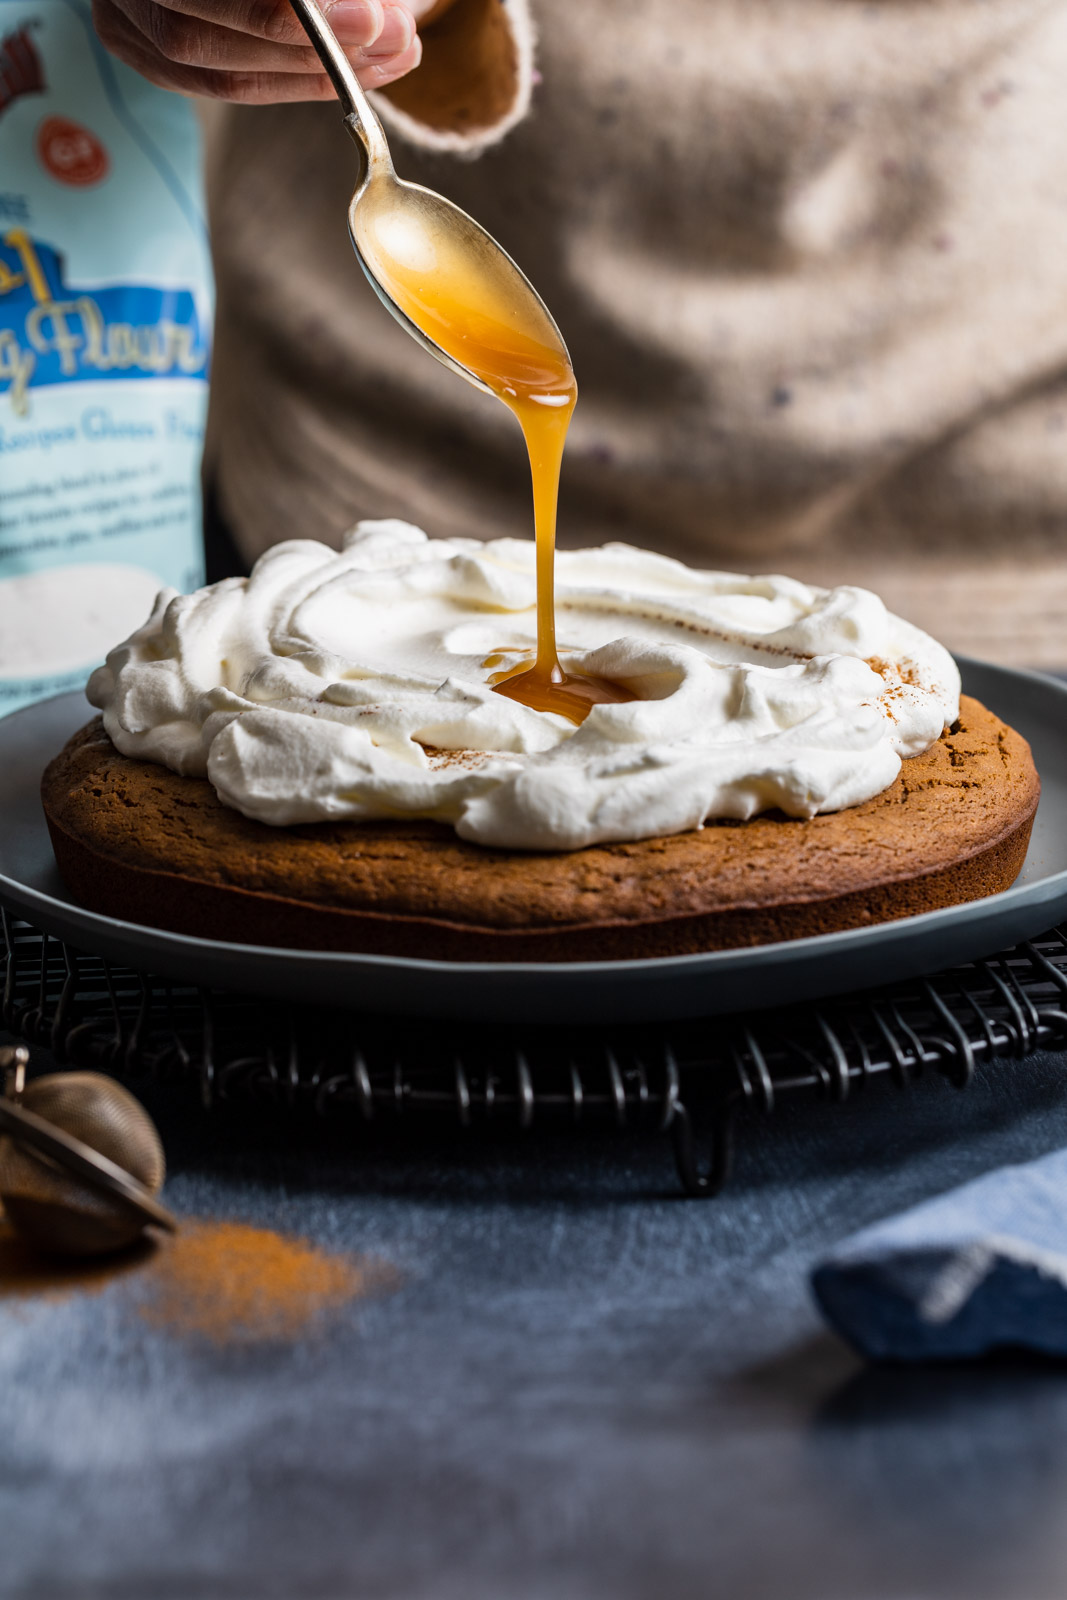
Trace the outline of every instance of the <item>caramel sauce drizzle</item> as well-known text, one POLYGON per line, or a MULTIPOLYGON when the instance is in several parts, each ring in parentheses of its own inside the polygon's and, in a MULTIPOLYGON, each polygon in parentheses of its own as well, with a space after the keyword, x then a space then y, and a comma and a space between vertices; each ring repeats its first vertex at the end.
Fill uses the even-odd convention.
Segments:
POLYGON ((554 578, 558 490, 564 445, 578 395, 570 359, 543 307, 517 274, 510 289, 479 271, 479 264, 447 235, 434 233, 399 214, 377 225, 374 237, 361 241, 398 306, 424 333, 471 372, 514 413, 523 430, 531 467, 536 544, 537 646, 532 667, 523 662, 489 678, 497 692, 536 710, 561 714, 578 724, 597 703, 622 703, 637 698, 622 682, 563 671, 556 644, 554 578))

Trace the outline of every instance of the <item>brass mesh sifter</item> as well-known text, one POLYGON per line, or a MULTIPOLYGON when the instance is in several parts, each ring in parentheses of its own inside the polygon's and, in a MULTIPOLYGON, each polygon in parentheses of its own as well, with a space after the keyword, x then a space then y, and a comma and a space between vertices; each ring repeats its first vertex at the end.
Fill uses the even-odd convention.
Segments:
POLYGON ((122 1248, 139 1237, 147 1225, 176 1231, 176 1220, 156 1199, 165 1175, 164 1153, 156 1128, 141 1104, 119 1084, 103 1075, 87 1072, 56 1073, 26 1082, 27 1050, 22 1046, 0 1048, 0 1072, 6 1072, 5 1092, 0 1099, 0 1200, 9 1223, 22 1237, 48 1252, 90 1256, 122 1248))

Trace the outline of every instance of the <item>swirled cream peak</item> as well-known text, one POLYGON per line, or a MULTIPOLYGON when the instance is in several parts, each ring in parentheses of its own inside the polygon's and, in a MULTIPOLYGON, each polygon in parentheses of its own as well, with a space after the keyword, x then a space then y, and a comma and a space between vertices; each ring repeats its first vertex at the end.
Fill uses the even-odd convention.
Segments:
POLYGON ((461 836, 487 846, 567 851, 602 841, 642 839, 696 829, 708 818, 745 818, 774 806, 797 818, 856 805, 891 785, 903 759, 921 753, 957 715, 959 680, 953 660, 935 640, 888 613, 876 596, 859 588, 817 589, 789 579, 694 571, 673 560, 620 544, 557 556, 557 623, 564 667, 626 681, 639 697, 630 703, 595 706, 582 725, 527 708, 493 691, 490 676, 530 657, 536 637, 534 546, 522 541, 431 540, 408 523, 361 523, 339 552, 310 541, 285 542, 261 557, 249 579, 228 579, 187 596, 162 592, 150 617, 92 676, 88 694, 121 752, 209 779, 222 801, 251 818, 281 825, 332 819, 429 818, 451 824, 461 836))

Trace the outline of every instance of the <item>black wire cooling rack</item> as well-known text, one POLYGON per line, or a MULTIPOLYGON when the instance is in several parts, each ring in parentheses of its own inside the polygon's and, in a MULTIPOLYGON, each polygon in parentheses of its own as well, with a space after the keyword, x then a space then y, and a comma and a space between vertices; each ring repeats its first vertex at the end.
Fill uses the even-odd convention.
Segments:
POLYGON ((730 1174, 736 1116, 743 1109, 769 1115, 784 1098, 806 1095, 841 1102, 863 1081, 883 1079, 903 1089, 926 1073, 964 1089, 978 1069, 996 1059, 1067 1047, 1067 927, 990 958, 877 991, 787 1009, 663 1026, 522 1028, 363 1016, 319 1006, 293 1006, 176 984, 77 951, 2 912, 3 1026, 10 1033, 46 1047, 59 1063, 106 1070, 124 1078, 183 1079, 198 1084, 203 1104, 255 1100, 373 1124, 422 1115, 450 1118, 461 1126, 495 1122, 524 1128, 560 1121, 574 1126, 658 1131, 671 1137, 681 1186, 691 1195, 716 1194, 730 1174))

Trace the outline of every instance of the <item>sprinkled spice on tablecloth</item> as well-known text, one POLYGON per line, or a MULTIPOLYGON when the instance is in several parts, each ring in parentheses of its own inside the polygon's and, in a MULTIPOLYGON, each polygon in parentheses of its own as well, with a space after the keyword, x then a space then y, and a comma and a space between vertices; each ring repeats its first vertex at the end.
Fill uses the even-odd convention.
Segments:
POLYGON ((390 1274, 384 1266, 346 1254, 329 1252, 307 1240, 238 1222, 186 1222, 175 1239, 162 1241, 142 1286, 145 1293, 138 1312, 148 1323, 178 1335, 205 1337, 217 1343, 292 1340, 312 1329, 326 1314, 386 1283, 390 1274))
POLYGON ((101 1292, 121 1277, 123 1295, 150 1326, 177 1336, 205 1339, 217 1344, 292 1341, 315 1330, 331 1314, 352 1301, 396 1286, 396 1273, 384 1262, 343 1252, 331 1252, 306 1239, 239 1222, 185 1220, 178 1235, 106 1260, 66 1265, 37 1256, 8 1233, 0 1230, 0 1299, 25 1300, 101 1292))

